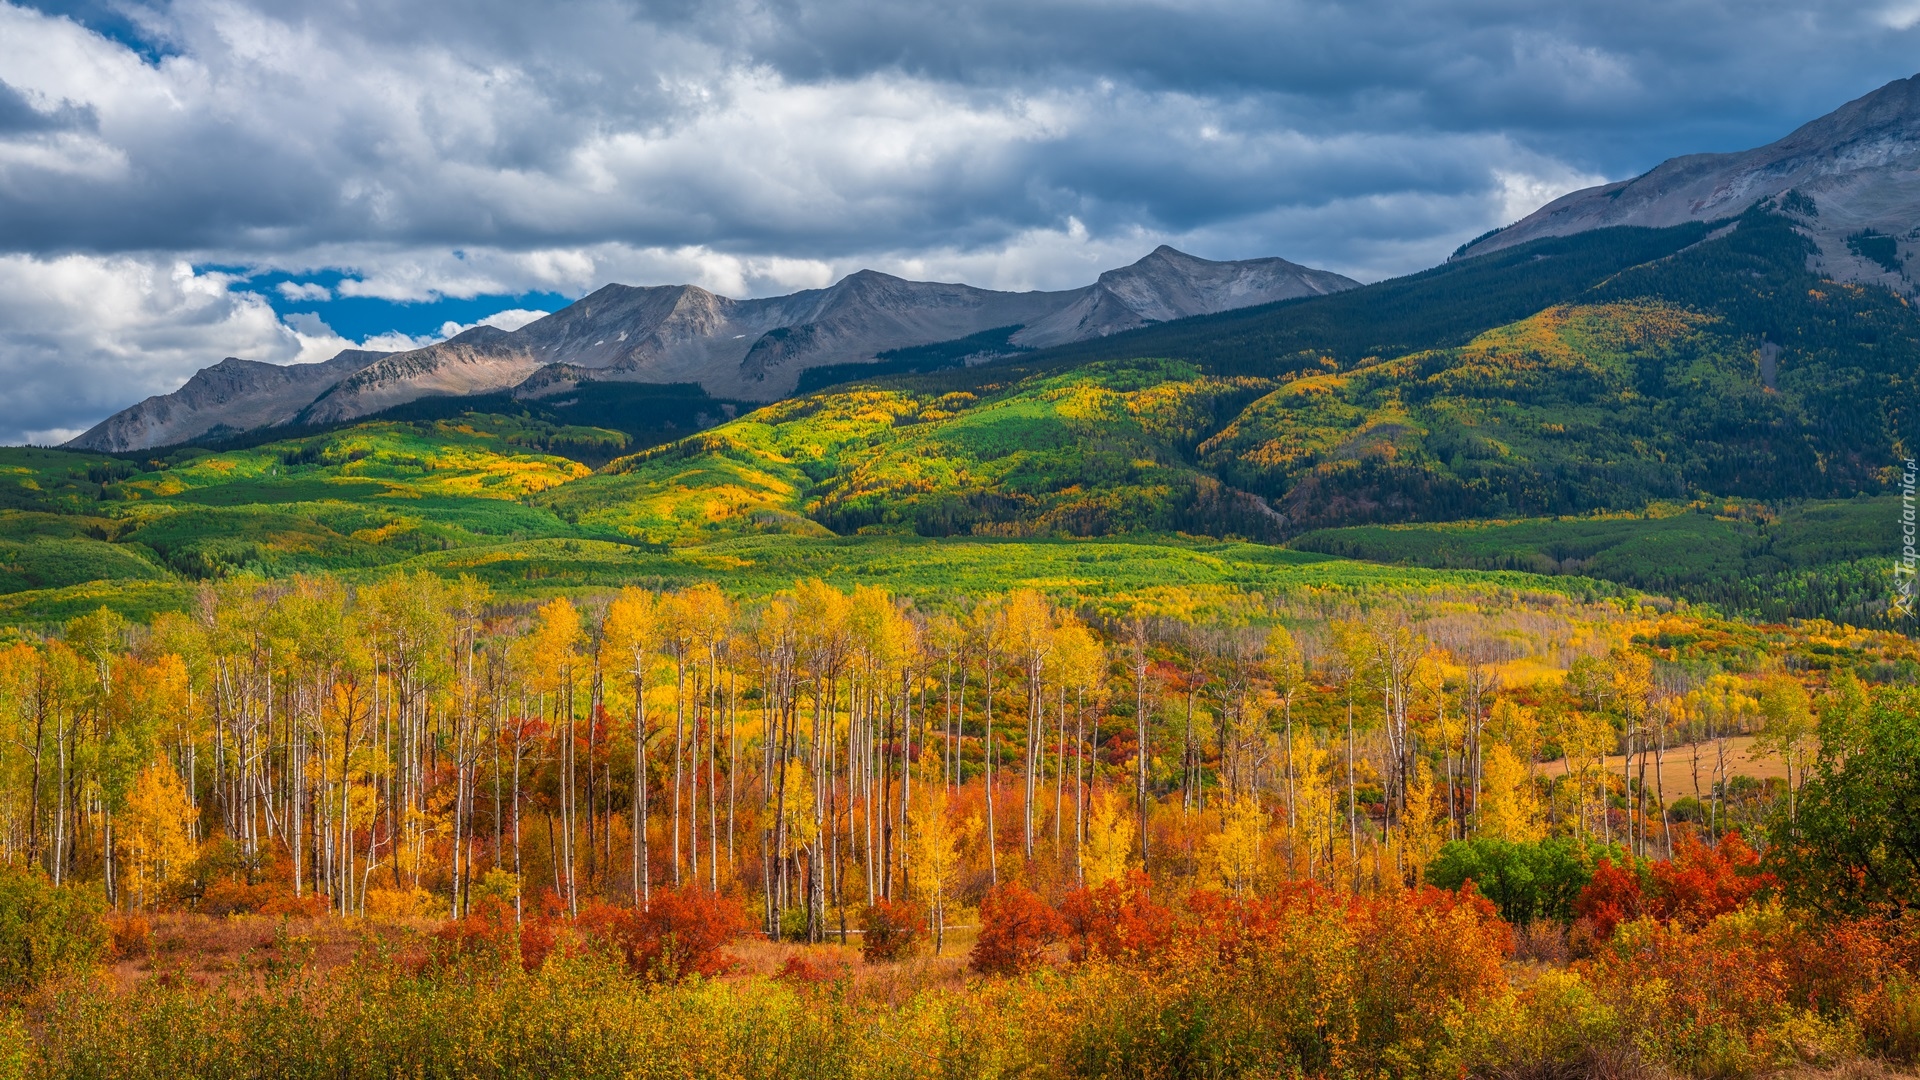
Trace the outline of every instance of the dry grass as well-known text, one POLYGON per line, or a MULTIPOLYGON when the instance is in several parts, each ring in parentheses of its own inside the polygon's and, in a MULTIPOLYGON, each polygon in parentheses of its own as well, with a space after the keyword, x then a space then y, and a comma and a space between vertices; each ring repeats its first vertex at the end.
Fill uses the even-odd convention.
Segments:
MULTIPOLYGON (((146 916, 151 928, 145 942, 124 948, 109 969, 120 988, 128 990, 155 978, 240 988, 259 985, 269 971, 292 964, 316 971, 337 970, 368 949, 399 947, 429 935, 443 923, 432 919, 236 916, 220 917, 181 913, 157 913, 146 916)), ((930 938, 919 942, 913 955, 899 961, 871 964, 861 960, 859 935, 850 933, 844 946, 835 934, 818 946, 768 941, 757 935, 743 936, 726 947, 736 962, 731 977, 779 976, 794 957, 826 980, 847 979, 857 990, 888 997, 935 985, 960 986, 966 981, 968 956, 978 928, 949 928, 940 955, 935 956, 930 938)))
MULTIPOLYGON (((1703 798, 1711 786, 1717 751, 1713 743, 1668 747, 1659 777, 1669 800, 1694 795, 1695 749, 1698 753, 1699 788, 1703 798)), ((1749 776, 1763 781, 1786 776, 1785 760, 1776 754, 1754 752, 1752 736, 1736 736, 1724 739, 1726 777, 1749 776)), ((1569 763, 1563 758, 1540 766, 1546 776, 1565 775, 1569 763)), ((1623 756, 1614 755, 1605 758, 1607 771, 1617 776, 1622 768, 1623 756)), ((1649 786, 1655 782, 1652 757, 1649 753, 1647 779, 1649 786)))
POLYGON ((440 924, 432 920, 393 920, 287 917, 240 915, 221 917, 180 913, 149 914, 151 929, 144 947, 127 948, 113 963, 111 973, 122 988, 129 989, 156 977, 208 986, 225 983, 240 986, 256 984, 277 966, 296 964, 312 970, 331 970, 347 964, 364 949, 383 944, 395 946, 430 932, 440 924))

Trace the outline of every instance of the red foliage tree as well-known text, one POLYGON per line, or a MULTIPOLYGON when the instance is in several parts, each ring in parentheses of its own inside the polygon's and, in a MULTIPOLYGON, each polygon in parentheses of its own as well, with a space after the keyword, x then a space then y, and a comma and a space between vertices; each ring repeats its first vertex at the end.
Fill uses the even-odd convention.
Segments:
POLYGON ((1010 883, 991 888, 980 904, 981 931, 970 956, 972 969, 984 974, 1019 974, 1033 969, 1043 960, 1045 947, 1065 934, 1067 926, 1058 913, 1033 892, 1017 884, 1010 883))

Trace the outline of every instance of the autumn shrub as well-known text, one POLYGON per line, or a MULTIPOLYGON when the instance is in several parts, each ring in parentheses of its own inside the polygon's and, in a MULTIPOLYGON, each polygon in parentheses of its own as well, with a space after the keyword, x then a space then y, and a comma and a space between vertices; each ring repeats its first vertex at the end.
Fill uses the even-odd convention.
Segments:
POLYGON ((1589 882, 1582 890, 1572 908, 1577 922, 1573 935, 1576 951, 1584 951, 1594 941, 1603 941, 1611 937, 1618 925, 1640 918, 1644 912, 1644 891, 1641 876, 1631 864, 1617 865, 1608 857, 1599 861, 1589 882))
POLYGON ((442 965, 473 961, 496 965, 520 960, 520 929, 516 924, 512 907, 495 897, 487 896, 476 901, 464 917, 447 921, 432 934, 430 956, 442 965))
POLYGON ((1760 869, 1760 858, 1735 831, 1722 836, 1718 844, 1710 847, 1691 835, 1681 836, 1673 859, 1652 863, 1643 871, 1630 863, 1616 866, 1611 859, 1602 858, 1574 904, 1574 912, 1596 940, 1606 941, 1620 924, 1645 916, 1696 928, 1740 908, 1776 883, 1773 875, 1760 869))
POLYGON ((1077 962, 1094 958, 1138 962, 1166 955, 1177 928, 1175 912, 1151 899, 1151 880, 1144 871, 1136 869, 1090 888, 1082 887, 1065 896, 1060 910, 1067 927, 1069 958, 1077 962))
POLYGON ((780 971, 776 973, 775 979, 801 984, 813 984, 827 982, 834 978, 834 974, 823 965, 817 963, 802 953, 796 953, 787 957, 780 971))
POLYGON ((1757 894, 1775 885, 1773 874, 1760 870, 1760 858, 1738 833, 1733 831, 1723 836, 1716 846, 1708 846, 1690 834, 1681 836, 1673 859, 1651 865, 1652 888, 1648 911, 1653 917, 1697 927, 1743 907, 1757 894))
POLYGON ((367 914, 376 918, 395 919, 423 918, 445 913, 447 905, 439 901, 424 889, 415 886, 402 888, 369 887, 364 898, 364 908, 367 914))
POLYGON ((151 948, 152 930, 150 921, 143 912, 134 912, 110 914, 106 920, 110 940, 111 954, 115 959, 127 959, 148 954, 151 948))
POLYGON ((582 912, 577 924, 590 936, 615 950, 630 972, 655 981, 671 981, 688 976, 712 977, 726 971, 733 963, 722 947, 750 925, 740 900, 690 886, 656 893, 646 906, 634 908, 597 903, 582 912))
POLYGON ((0 868, 0 995, 18 994, 60 976, 81 973, 98 965, 108 954, 110 943, 103 902, 96 889, 56 885, 35 870, 0 868))
POLYGON ((539 970, 560 943, 561 924, 558 916, 548 912, 540 912, 523 919, 519 927, 518 940, 519 957, 523 969, 529 972, 539 970))
POLYGON ((1667 923, 1648 917, 1622 923, 1594 956, 1575 967, 1616 1014, 1639 1049, 1673 1070, 1696 1076, 1743 1076, 1774 1067, 1841 1060, 1864 1048, 1874 1016, 1890 1016, 1888 984, 1902 976, 1883 938, 1863 925, 1805 923, 1776 904, 1753 904, 1694 927, 1681 918, 1667 923))
POLYGON ((1434 889, 1370 899, 1345 897, 1304 885, 1263 900, 1195 892, 1183 900, 1171 961, 1150 974, 1122 964, 1091 964, 1071 1006, 1088 1017, 1066 1034, 1067 1071, 1084 1075, 1458 1075, 1463 1069, 1459 1037, 1475 1016, 1511 994, 1502 964, 1511 944, 1510 931, 1483 897, 1434 889))
POLYGON ((970 964, 974 970, 983 974, 1020 974, 1036 968, 1044 957, 1046 947, 1067 933, 1067 925, 1059 914, 1035 893, 1016 883, 1006 883, 988 890, 979 907, 981 928, 970 956, 970 964))
POLYGON ((861 919, 863 961, 870 963, 894 961, 909 955, 916 942, 925 932, 925 922, 917 906, 909 903, 878 898, 863 911, 861 919))
POLYGON ((269 883, 250 883, 238 877, 223 877, 207 883, 193 909, 198 913, 218 917, 236 914, 249 914, 258 913, 278 896, 278 890, 269 883))

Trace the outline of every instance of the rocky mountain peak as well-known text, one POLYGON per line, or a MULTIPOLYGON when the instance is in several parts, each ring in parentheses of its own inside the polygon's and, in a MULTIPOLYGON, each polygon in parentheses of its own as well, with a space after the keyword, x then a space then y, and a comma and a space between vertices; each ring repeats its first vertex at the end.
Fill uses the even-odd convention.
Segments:
POLYGON ((1689 222, 1731 219, 1763 200, 1775 199, 1794 212, 1820 249, 1817 268, 1839 280, 1882 285, 1910 296, 1920 296, 1920 283, 1908 273, 1907 262, 1920 242, 1920 75, 1888 84, 1798 128, 1773 143, 1744 152, 1690 155, 1667 160, 1638 177, 1563 195, 1516 223, 1475 242, 1455 257, 1472 257, 1541 238, 1612 226, 1665 227, 1689 222), (1880 241, 1863 254, 1862 237, 1877 237, 1880 241))
POLYGON ((181 442, 215 430, 242 430, 279 424, 347 422, 424 396, 464 396, 508 391, 533 398, 570 391, 584 381, 698 382, 718 397, 769 401, 791 393, 804 369, 872 361, 885 351, 965 338, 989 329, 1021 326, 1021 345, 1038 346, 1085 339, 1169 319, 1353 287, 1353 280, 1275 259, 1212 263, 1163 245, 1133 265, 1103 274, 1095 284, 1062 292, 1000 292, 962 284, 913 281, 870 269, 853 272, 827 288, 762 299, 735 300, 692 285, 648 286, 606 285, 567 307, 510 332, 483 325, 431 346, 389 356, 348 354, 302 370, 230 359, 199 374, 187 386, 119 414, 71 444, 105 450, 181 442))

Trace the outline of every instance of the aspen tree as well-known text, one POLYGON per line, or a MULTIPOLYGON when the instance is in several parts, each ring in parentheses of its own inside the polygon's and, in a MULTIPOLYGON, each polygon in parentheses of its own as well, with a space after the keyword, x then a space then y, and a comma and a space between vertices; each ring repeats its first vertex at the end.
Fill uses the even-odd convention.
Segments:
POLYGON ((633 697, 634 778, 631 807, 632 823, 630 890, 633 903, 644 907, 650 905, 650 854, 648 846, 648 822, 647 748, 650 736, 647 714, 646 686, 652 657, 662 641, 661 612, 658 598, 650 591, 629 585, 609 604, 601 646, 618 659, 620 669, 630 680, 633 697))

